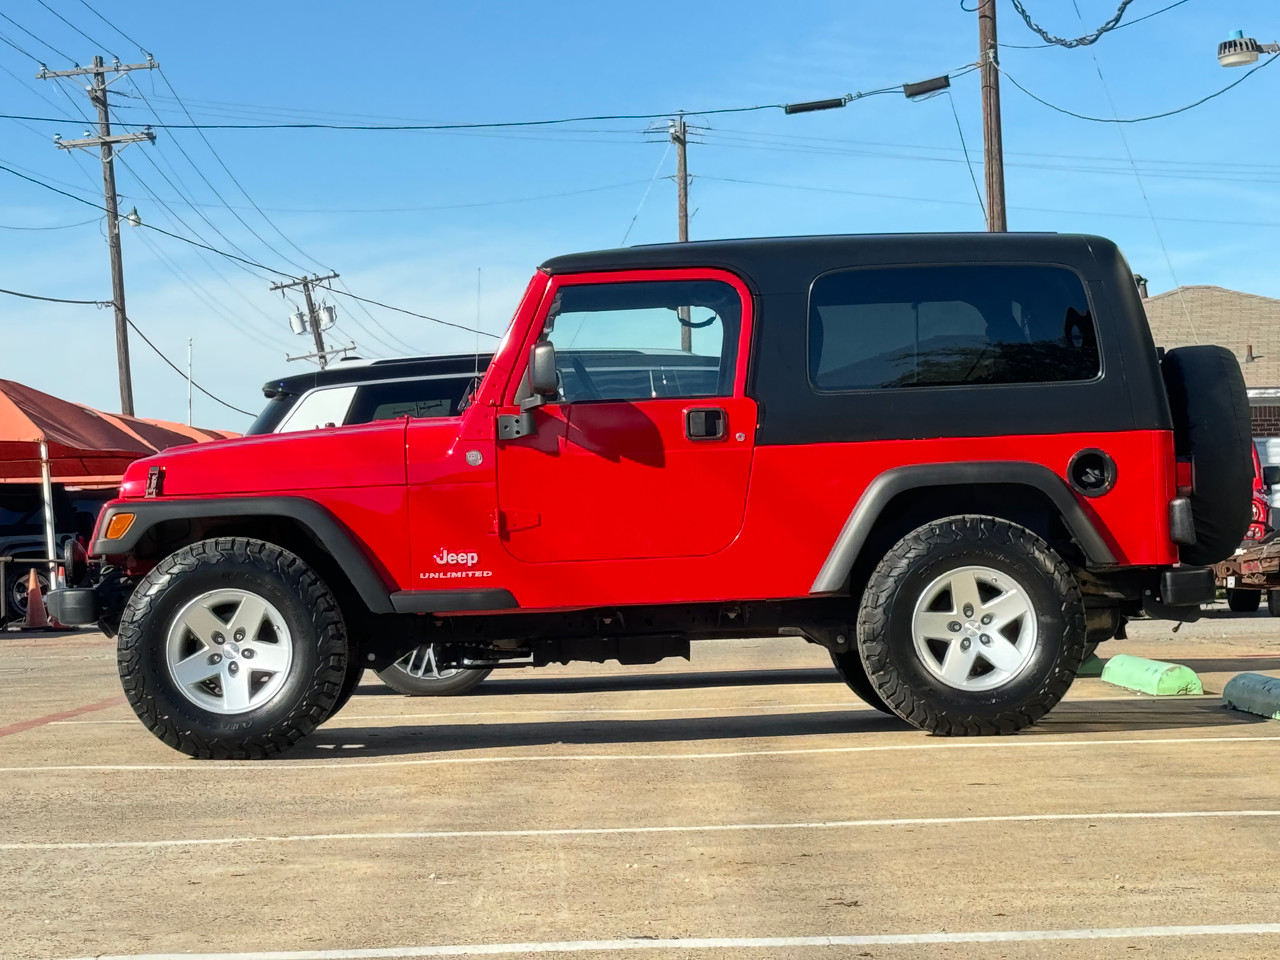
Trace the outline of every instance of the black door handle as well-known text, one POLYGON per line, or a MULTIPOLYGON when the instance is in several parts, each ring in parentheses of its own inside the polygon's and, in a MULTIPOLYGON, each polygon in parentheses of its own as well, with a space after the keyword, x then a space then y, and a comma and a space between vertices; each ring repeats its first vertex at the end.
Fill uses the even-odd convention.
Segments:
POLYGON ((685 411, 685 430, 687 438, 693 440, 714 440, 723 439, 727 434, 727 414, 723 408, 696 408, 685 411))

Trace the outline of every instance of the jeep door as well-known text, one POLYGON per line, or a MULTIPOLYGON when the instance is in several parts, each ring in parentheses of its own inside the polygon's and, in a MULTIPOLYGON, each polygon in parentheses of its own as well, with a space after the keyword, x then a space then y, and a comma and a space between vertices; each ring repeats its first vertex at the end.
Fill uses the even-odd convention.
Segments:
MULTIPOLYGON (((756 403, 743 395, 751 322, 751 296, 740 279, 724 271, 681 269, 552 277, 524 349, 524 360, 535 341, 554 345, 560 394, 531 412, 535 434, 497 442, 499 533, 507 551, 518 560, 534 563, 703 556, 725 549, 736 537, 743 523, 756 425, 756 403)), ((522 367, 512 376, 505 412, 519 412, 522 367)))

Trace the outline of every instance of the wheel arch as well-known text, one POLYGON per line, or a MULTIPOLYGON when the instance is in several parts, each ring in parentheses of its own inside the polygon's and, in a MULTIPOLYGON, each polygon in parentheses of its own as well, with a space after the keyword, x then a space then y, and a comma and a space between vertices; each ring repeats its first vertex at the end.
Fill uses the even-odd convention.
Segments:
POLYGON ((96 556, 119 557, 130 555, 145 562, 160 559, 181 547, 210 537, 241 536, 264 540, 300 555, 332 588, 344 607, 357 598, 370 613, 392 613, 388 575, 375 558, 368 555, 336 517, 319 503, 299 497, 255 497, 199 500, 128 501, 110 504, 99 521, 98 531, 105 531, 113 514, 130 511, 137 518, 122 537, 110 541, 100 537, 92 543, 91 553, 96 556))
POLYGON ((1067 539, 1079 554, 1078 560, 1088 566, 1104 566, 1116 563, 1112 551, 1062 478, 1045 466, 1032 462, 983 462, 936 463, 898 467, 883 472, 870 483, 853 508, 812 585, 810 594, 827 594, 842 591, 856 571, 871 566, 896 540, 925 522, 959 514, 978 512, 1025 525, 1048 541, 1067 539))

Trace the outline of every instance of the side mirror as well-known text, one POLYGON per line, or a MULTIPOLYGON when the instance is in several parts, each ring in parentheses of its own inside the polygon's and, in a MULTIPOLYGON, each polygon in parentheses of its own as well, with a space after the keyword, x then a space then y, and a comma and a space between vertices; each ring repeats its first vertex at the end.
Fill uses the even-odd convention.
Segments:
POLYGON ((1262 467, 1262 480, 1264 485, 1269 486, 1273 486, 1280 485, 1280 466, 1271 465, 1267 465, 1262 467))
POLYGON ((542 398, 556 398, 559 393, 559 387, 554 346, 550 342, 540 341, 531 346, 528 373, 530 388, 535 395, 542 398))

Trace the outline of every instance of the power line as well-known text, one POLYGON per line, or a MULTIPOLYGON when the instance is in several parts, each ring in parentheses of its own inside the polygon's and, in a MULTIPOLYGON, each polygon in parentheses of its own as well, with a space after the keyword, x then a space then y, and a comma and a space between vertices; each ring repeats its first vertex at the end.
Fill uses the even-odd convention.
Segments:
MULTIPOLYGON (((1117 126, 1115 131, 1119 134, 1145 206, 1175 288, 1178 292, 1179 301, 1195 341, 1199 343, 1199 337, 1175 269, 1143 180, 1133 157, 1127 134, 1123 126, 1117 126)), ((1091 58, 1113 116, 1118 114, 1110 88, 1103 74, 1096 51, 1090 50, 1091 58)), ((1071 0, 1077 16, 1083 25, 1083 20, 1077 0, 1071 0)))
MULTIPOLYGON (((1190 0, 1175 0, 1177 1, 1150 13, 1116 25, 1113 29, 1122 29, 1133 26, 1143 21, 1150 19, 1182 5, 1190 0)), ((1013 49, 1045 49, 1057 44, 1050 42, 1041 44, 1025 45, 1000 43, 999 47, 1013 49)))
POLYGON ((91 219, 68 224, 45 226, 25 226, 0 224, 0 229, 24 231, 42 231, 67 229, 94 223, 99 222, 102 218, 96 217, 91 219))
POLYGON ((92 305, 100 307, 109 307, 114 305, 112 301, 68 299, 33 294, 0 288, 0 293, 21 298, 47 302, 83 305, 92 305))
MULTIPOLYGON (((697 179, 706 181, 784 189, 938 205, 968 206, 971 201, 948 198, 914 196, 808 185, 723 177, 699 174, 697 179)), ((1150 215, 1146 213, 1137 214, 1075 208, 1052 208, 1014 204, 1011 209, 1026 212, 1061 214, 1066 215, 1148 220, 1150 215)), ((1164 221, 1218 225, 1280 228, 1280 222, 1231 219, 1218 219, 1166 216, 1159 218, 1164 221)))
MULTIPOLYGON (((785 110, 786 104, 777 103, 738 107, 701 110, 669 111, 658 113, 581 116, 538 120, 433 124, 349 124, 312 122, 219 124, 201 123, 178 124, 162 122, 147 124, 155 129, 238 130, 311 129, 365 131, 434 131, 494 129, 549 126, 592 121, 615 120, 642 120, 665 119, 681 113, 687 116, 703 116, 746 113, 767 110, 785 110)), ((901 91, 901 85, 846 95, 852 100, 901 91)), ((0 115, 0 118, 29 120, 35 122, 65 123, 69 120, 62 118, 0 115)))
POLYGON ((159 358, 193 386, 197 390, 221 405, 238 413, 252 418, 257 417, 254 413, 235 406, 212 393, 198 383, 188 377, 186 373, 173 363, 145 334, 130 318, 126 318, 128 324, 159 358))
POLYGON ((1093 32, 1074 39, 1067 39, 1051 35, 1033 20, 1020 0, 1011 0, 1012 4, 1029 28, 1043 39, 1047 44, 1060 46, 1066 48, 1074 48, 1090 45, 1096 42, 1107 32, 1116 28, 1132 0, 1120 0, 1119 7, 1114 15, 1093 32))
MULTIPOLYGON (((143 221, 139 226, 162 234, 199 248, 207 250, 228 259, 252 266, 282 276, 290 277, 290 274, 265 265, 163 229, 143 221)), ((65 191, 32 177, 25 175, 0 163, 0 170, 6 172, 83 204, 105 212, 105 207, 65 191)))
POLYGON ((59 20, 96 47, 107 50, 108 53, 113 53, 105 45, 91 37, 72 22, 59 13, 44 0, 36 0, 39 5, 43 7, 59 20))
POLYGON ((435 323, 473 333, 499 339, 501 335, 455 323, 371 299, 358 296, 348 291, 335 289, 331 287, 322 287, 330 292, 351 298, 351 299, 430 321, 435 323))
MULTIPOLYGON (((55 54, 78 66, 71 56, 59 50, 2 12, 0 12, 0 17, 55 54)), ((43 63, 39 59, 14 43, 10 42, 15 48, 38 63, 43 63)))
POLYGON ((136 46, 145 55, 150 55, 150 52, 144 48, 135 40, 126 33, 92 6, 85 0, 80 0, 81 4, 87 8, 91 13, 108 26, 128 42, 136 46))
POLYGON ((967 148, 960 119, 949 87, 946 92, 953 115, 967 167, 985 222, 986 218, 986 206, 967 148))
POLYGON ((1102 123, 1129 124, 1164 118, 1186 112, 1224 94, 1242 83, 1259 70, 1263 69, 1280 57, 1269 57, 1249 70, 1236 80, 1219 90, 1185 106, 1163 112, 1135 118, 1098 117, 1081 114, 1054 104, 1033 93, 1021 84, 1004 69, 998 67, 1001 73, 1016 87, 1032 99, 1045 106, 1060 113, 1082 120, 1102 123))

